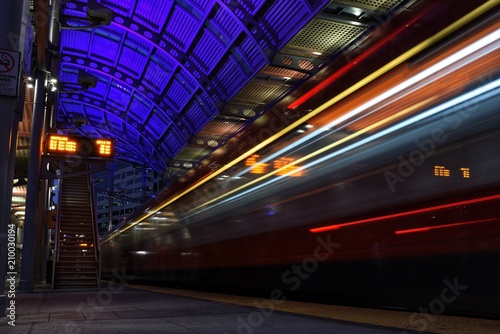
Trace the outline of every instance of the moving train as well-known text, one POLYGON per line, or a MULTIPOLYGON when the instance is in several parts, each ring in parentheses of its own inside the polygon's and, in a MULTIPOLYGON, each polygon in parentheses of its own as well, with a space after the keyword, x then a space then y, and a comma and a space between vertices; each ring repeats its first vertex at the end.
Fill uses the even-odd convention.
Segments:
POLYGON ((270 298, 313 300, 329 303, 406 309, 425 314, 457 314, 487 317, 500 317, 500 71, 498 66, 500 39, 498 20, 489 20, 418 58, 412 57, 346 96, 335 96, 311 117, 295 122, 286 133, 278 131, 267 142, 241 154, 186 190, 147 204, 131 218, 103 238, 101 246, 102 272, 104 277, 112 277, 112 272, 126 273, 133 281, 244 294, 253 294, 270 298))

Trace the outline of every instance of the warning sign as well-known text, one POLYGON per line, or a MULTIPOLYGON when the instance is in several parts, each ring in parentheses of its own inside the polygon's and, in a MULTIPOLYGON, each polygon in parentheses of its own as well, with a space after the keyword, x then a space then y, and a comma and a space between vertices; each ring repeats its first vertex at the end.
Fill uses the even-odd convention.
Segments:
POLYGON ((18 85, 20 62, 20 52, 13 51, 0 49, 0 95, 11 96, 16 97, 18 92, 18 85))

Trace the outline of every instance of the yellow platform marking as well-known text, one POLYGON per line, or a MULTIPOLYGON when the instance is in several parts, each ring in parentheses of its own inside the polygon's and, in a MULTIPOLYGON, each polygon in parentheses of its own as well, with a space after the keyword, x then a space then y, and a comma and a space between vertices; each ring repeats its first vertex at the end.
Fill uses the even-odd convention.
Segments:
POLYGON ((418 331, 422 330, 423 318, 427 327, 423 331, 428 333, 457 334, 500 334, 500 321, 483 319, 451 316, 435 315, 422 316, 411 312, 363 308, 291 301, 287 300, 280 304, 274 303, 269 299, 229 295, 206 292, 167 288, 136 284, 132 284, 127 287, 188 297, 244 306, 269 308, 262 305, 272 305, 274 310, 304 315, 371 325, 390 327, 418 331))

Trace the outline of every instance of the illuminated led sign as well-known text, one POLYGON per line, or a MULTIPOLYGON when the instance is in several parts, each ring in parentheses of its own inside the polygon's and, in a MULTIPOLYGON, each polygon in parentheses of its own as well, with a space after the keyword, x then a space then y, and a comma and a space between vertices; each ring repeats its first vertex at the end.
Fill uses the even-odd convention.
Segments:
POLYGON ((95 139, 83 137, 50 134, 47 139, 47 151, 49 154, 62 155, 73 155, 85 157, 95 157, 108 158, 114 156, 114 140, 102 138, 95 139))
POLYGON ((448 177, 450 176, 450 170, 445 168, 444 166, 434 166, 434 174, 435 176, 448 177))
MULTIPOLYGON (((296 177, 303 176, 303 173, 299 166, 291 165, 295 160, 292 158, 286 158, 284 157, 277 160, 273 160, 272 169, 279 171, 275 175, 282 176, 289 176, 296 177)), ((259 155, 255 154, 248 157, 245 161, 245 165, 251 167, 250 173, 257 174, 264 174, 269 172, 269 164, 265 163, 258 162, 259 155)))
POLYGON ((462 173, 463 178, 470 178, 470 168, 467 168, 463 167, 465 168, 460 168, 460 170, 462 173))
POLYGON ((69 137, 65 136, 55 136, 55 135, 49 137, 48 150, 51 151, 61 152, 68 153, 72 153, 76 152, 76 141, 71 140, 69 137))
MULTIPOLYGON (((452 174, 450 169, 445 167, 446 166, 434 166, 434 176, 443 177, 451 177, 452 175, 452 174)), ((466 167, 461 167, 460 169, 459 167, 460 173, 460 177, 465 179, 469 179, 471 177, 470 172, 470 168, 466 167)), ((457 173, 453 172, 453 175, 456 175, 454 176, 458 178, 457 173)))
POLYGON ((274 169, 279 169, 279 171, 276 175, 284 175, 296 177, 303 176, 302 171, 299 166, 293 165, 289 165, 291 164, 296 160, 292 158, 281 158, 279 159, 274 161, 273 164, 274 169))
POLYGON ((245 164, 247 166, 252 166, 252 168, 249 173, 258 174, 265 174, 267 171, 268 164, 264 163, 261 163, 257 162, 257 157, 258 159, 259 155, 255 154, 246 159, 245 164))

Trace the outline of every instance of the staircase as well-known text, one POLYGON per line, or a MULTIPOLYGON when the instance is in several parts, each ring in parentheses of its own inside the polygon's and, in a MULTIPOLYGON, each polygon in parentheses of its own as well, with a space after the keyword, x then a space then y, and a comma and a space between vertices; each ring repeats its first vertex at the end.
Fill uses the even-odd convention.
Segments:
POLYGON ((99 287, 100 278, 99 267, 99 243, 95 215, 93 194, 89 174, 85 174, 87 170, 87 165, 84 161, 73 167, 63 167, 63 178, 61 179, 59 192, 57 226, 56 231, 53 285, 53 289, 72 288, 99 287), (81 175, 68 177, 64 177, 68 173, 81 175))

